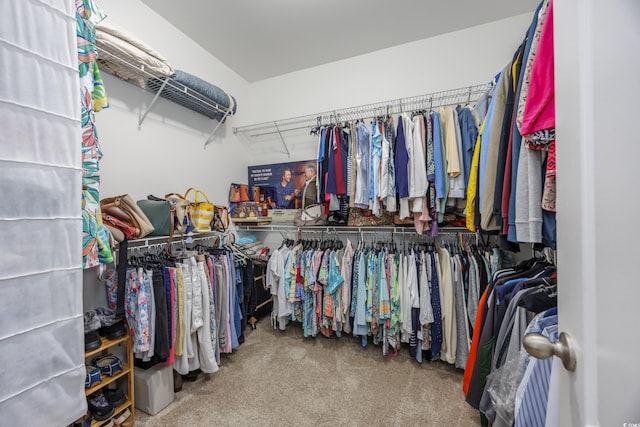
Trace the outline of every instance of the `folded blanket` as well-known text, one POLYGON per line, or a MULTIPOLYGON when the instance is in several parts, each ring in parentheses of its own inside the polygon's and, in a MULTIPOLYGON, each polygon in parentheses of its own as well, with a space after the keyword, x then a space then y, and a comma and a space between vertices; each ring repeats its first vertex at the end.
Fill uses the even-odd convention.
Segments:
MULTIPOLYGON (((230 116, 231 115, 235 114, 237 107, 235 99, 219 87, 204 80, 196 76, 181 70, 176 70, 173 79, 207 98, 224 107, 231 110, 230 116)), ((220 114, 208 115, 210 117, 219 120, 224 116, 221 112, 220 114)))
POLYGON ((161 96, 213 119, 221 121, 225 115, 212 107, 216 104, 231 111, 230 115, 235 114, 237 107, 235 99, 220 88, 198 77, 183 71, 174 69, 164 57, 142 41, 111 25, 102 23, 97 26, 96 37, 96 44, 98 48, 98 61, 100 69, 108 72, 122 79, 126 80, 152 92, 158 92, 166 77, 171 77, 161 92, 161 96), (190 97, 184 96, 185 88, 191 89, 190 97), (146 73, 138 72, 143 65, 146 73))
POLYGON ((140 86, 144 88, 147 80, 131 72, 131 68, 121 62, 124 61, 138 69, 142 66, 150 74, 160 77, 169 76, 174 73, 174 69, 165 58, 142 41, 127 33, 109 24, 102 23, 97 26, 96 37, 96 44, 99 49, 98 63, 100 68, 124 80, 133 80, 140 86))
MULTIPOLYGON (((230 116, 236 112, 237 106, 235 98, 229 95, 219 87, 208 82, 198 77, 181 70, 177 70, 160 94, 162 96, 208 117, 219 121, 223 121, 224 113, 218 111, 213 108, 215 104, 226 109, 230 109, 230 116), (190 97, 184 97, 185 86, 189 91, 190 97)), ((159 89, 162 83, 159 79, 150 79, 148 84, 155 92, 159 89)))

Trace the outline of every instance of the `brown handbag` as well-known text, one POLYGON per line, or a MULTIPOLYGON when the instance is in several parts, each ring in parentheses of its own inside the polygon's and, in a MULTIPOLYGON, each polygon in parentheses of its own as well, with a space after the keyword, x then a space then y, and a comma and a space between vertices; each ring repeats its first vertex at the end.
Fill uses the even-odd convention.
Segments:
POLYGON ((256 197, 253 188, 251 196, 249 193, 249 186, 246 184, 241 184, 233 183, 230 185, 229 200, 231 202, 246 202, 250 201, 252 197, 256 197))
POLYGON ((153 232, 154 228, 150 221, 131 196, 127 194, 103 199, 100 202, 102 213, 116 218, 128 226, 135 228, 135 238, 142 238, 153 232))
POLYGON ((214 218, 212 224, 212 229, 216 231, 221 231, 223 232, 227 230, 229 226, 230 220, 229 212, 227 207, 219 205, 214 205, 214 218))

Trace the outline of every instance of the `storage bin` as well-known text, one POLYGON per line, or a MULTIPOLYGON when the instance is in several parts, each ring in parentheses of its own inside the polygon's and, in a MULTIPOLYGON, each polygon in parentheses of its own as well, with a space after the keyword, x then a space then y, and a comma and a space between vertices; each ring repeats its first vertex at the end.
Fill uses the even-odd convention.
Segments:
POLYGON ((136 367, 134 369, 135 407, 150 415, 154 415, 170 404, 174 400, 173 375, 172 365, 158 364, 146 370, 136 367))

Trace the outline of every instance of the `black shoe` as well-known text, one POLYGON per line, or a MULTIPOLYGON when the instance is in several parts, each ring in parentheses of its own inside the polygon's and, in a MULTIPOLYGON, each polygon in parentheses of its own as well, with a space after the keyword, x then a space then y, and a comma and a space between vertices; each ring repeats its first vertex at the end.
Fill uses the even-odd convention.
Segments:
POLYGON ((99 307, 95 309, 96 318, 99 319, 100 325, 99 331, 101 335, 111 340, 118 338, 126 334, 126 326, 123 318, 116 318, 115 310, 107 307, 99 307))
POLYGON ((187 374, 182 376, 183 380, 191 382, 197 380, 198 376, 201 372, 201 370, 199 369, 195 369, 197 370, 191 371, 187 374))
POLYGON ((112 416, 115 410, 113 404, 109 400, 102 389, 90 395, 87 399, 89 408, 92 413, 94 418, 98 421, 103 421, 112 416))
POLYGON ((100 334, 111 340, 124 336, 127 332, 124 321, 125 320, 121 319, 110 325, 102 326, 99 330, 100 334))
POLYGON ((114 407, 114 408, 119 406, 125 402, 126 401, 126 397, 124 393, 120 388, 110 389, 106 388, 108 389, 104 389, 105 393, 106 396, 114 407))
POLYGON ((341 214, 337 212, 335 212, 328 216, 328 225, 333 226, 346 226, 347 224, 347 219, 341 214))
POLYGON ((89 331, 85 333, 84 337, 85 345, 85 353, 99 347, 102 343, 100 336, 97 330, 92 330, 94 331, 89 331))

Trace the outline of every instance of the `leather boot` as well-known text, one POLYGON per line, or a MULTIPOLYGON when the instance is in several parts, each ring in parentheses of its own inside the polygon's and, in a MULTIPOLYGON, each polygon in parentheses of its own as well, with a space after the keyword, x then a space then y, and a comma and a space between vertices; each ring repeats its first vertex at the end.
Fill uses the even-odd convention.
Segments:
POLYGON ((181 375, 175 370, 173 370, 174 391, 176 393, 181 391, 182 390, 183 380, 181 375))

